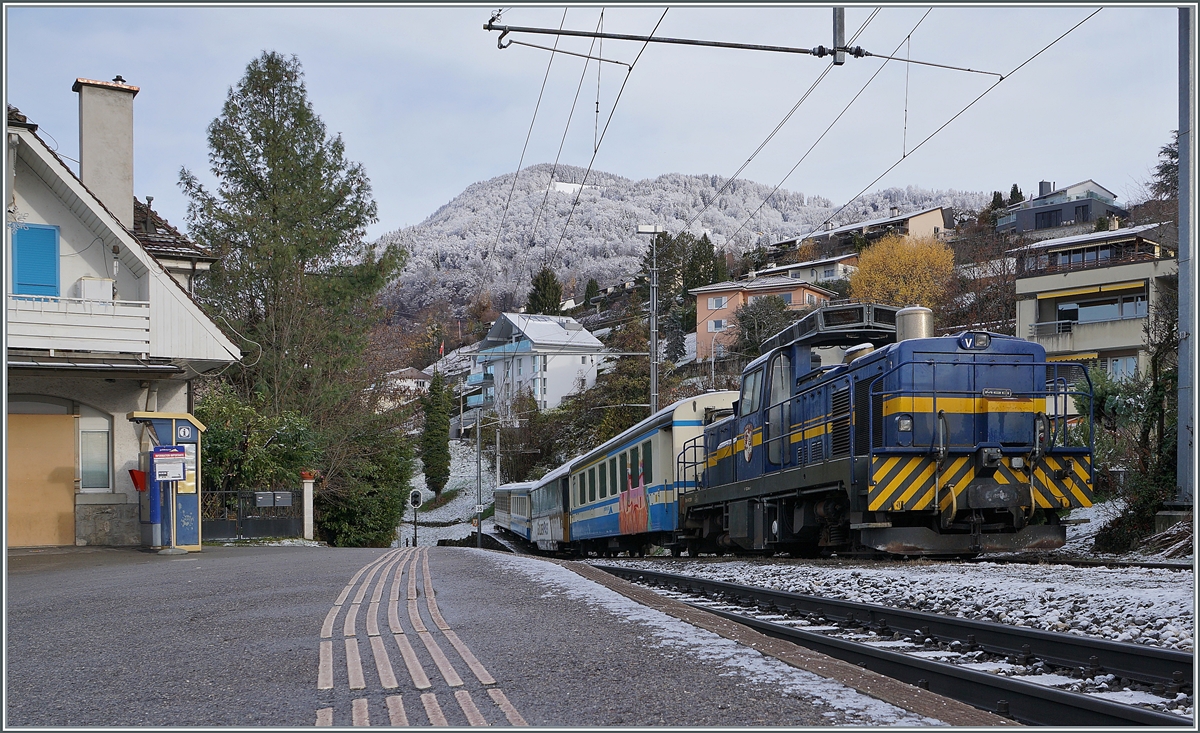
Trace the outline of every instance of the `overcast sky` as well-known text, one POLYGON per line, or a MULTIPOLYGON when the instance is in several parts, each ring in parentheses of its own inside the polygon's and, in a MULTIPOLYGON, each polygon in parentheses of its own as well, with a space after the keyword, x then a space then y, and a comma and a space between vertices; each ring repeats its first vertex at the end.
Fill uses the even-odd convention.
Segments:
MULTIPOLYGON (((499 51, 495 32, 483 31, 490 7, 113 7, 23 7, 7 6, 5 98, 40 126, 39 133, 64 156, 78 158, 78 104, 71 87, 75 77, 109 80, 118 74, 141 89, 135 100, 135 195, 153 195, 155 209, 183 228, 186 202, 176 182, 184 166, 210 184, 206 130, 249 61, 266 49, 298 56, 303 66, 310 99, 331 133, 342 133, 350 159, 364 163, 380 212, 370 237, 421 221, 474 182, 516 171, 550 56, 549 52, 515 45, 499 51)), ((1015 181, 1028 196, 1042 178, 1064 185, 1091 178, 1126 200, 1134 198, 1177 122, 1178 12, 1174 7, 1107 7, 999 85, 870 189, 911 185, 934 189, 1008 190, 1015 181)), ((650 44, 628 76, 620 64, 588 65, 561 161, 586 168, 598 129, 612 120, 595 160, 596 169, 638 180, 670 172, 730 176, 748 159, 829 64, 813 56, 650 44)), ((783 186, 844 203, 940 126, 997 81, 996 76, 890 62, 783 186)), ((884 6, 854 42, 871 52, 939 63, 1007 74, 1096 9, 1092 7, 1022 8, 935 7, 913 32, 928 8, 884 6)), ((802 47, 831 44, 830 7, 670 7, 656 35, 802 47)), ((740 177, 777 185, 884 61, 852 58, 829 74, 740 177)), ((560 54, 553 61, 523 166, 554 160, 586 61, 560 54)), ((648 35, 666 8, 617 6, 604 10, 604 31, 648 35)), ((563 20, 563 6, 506 9, 503 24, 557 28, 563 20)), ((595 30, 601 7, 570 7, 564 28, 595 30)), ((606 40, 602 56, 632 64, 642 44, 606 40)), ((873 8, 846 8, 847 38, 865 23, 873 8)), ((587 53, 588 39, 563 39, 559 48, 587 53)), ((555 37, 512 34, 511 39, 551 46, 555 37)))

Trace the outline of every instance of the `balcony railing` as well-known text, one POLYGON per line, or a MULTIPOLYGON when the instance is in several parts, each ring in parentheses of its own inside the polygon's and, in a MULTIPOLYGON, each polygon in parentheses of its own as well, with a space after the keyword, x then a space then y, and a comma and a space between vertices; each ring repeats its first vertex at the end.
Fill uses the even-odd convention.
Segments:
POLYGON ((1151 262, 1161 259, 1172 259, 1165 250, 1161 255, 1155 253, 1150 245, 1144 245, 1144 249, 1136 250, 1128 249, 1117 256, 1088 259, 1075 262, 1055 262, 1052 255, 1027 254, 1018 258, 1017 277, 1026 277, 1099 268, 1141 262, 1151 262))
POLYGON ((491 405, 494 400, 493 396, 489 395, 469 395, 466 399, 466 403, 468 407, 485 407, 491 405))
POLYGON ((1059 205, 1076 201, 1088 199, 1093 199, 1109 205, 1116 205, 1116 200, 1111 198, 1105 197, 1091 191, 1088 191, 1082 194, 1071 196, 1054 197, 1042 200, 1038 199, 1027 200, 1019 203, 1017 205, 1008 207, 1007 211, 1011 213, 1016 211, 1047 206, 1059 205))
POLYGON ((9 330, 8 346, 12 348, 43 349, 131 354, 147 357, 150 352, 150 303, 141 301, 110 301, 26 295, 9 295, 7 307, 9 330))
POLYGON ((1075 321, 1067 320, 1042 322, 1029 325, 1030 338, 1045 337, 1073 333, 1081 328, 1089 325, 1134 320, 1147 317, 1145 313, 1140 314, 1093 321, 1075 321))
POLYGON ((491 385, 494 381, 494 376, 492 372, 478 372, 467 375, 466 384, 473 387, 478 386, 491 385))

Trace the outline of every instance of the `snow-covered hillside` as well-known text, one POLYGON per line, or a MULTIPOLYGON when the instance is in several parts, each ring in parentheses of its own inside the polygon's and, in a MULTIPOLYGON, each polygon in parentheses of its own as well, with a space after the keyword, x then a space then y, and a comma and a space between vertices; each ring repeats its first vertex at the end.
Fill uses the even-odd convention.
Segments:
MULTIPOLYGON (((409 251, 409 261, 400 279, 397 302, 411 312, 438 301, 448 301, 460 307, 482 292, 508 299, 501 307, 514 307, 524 302, 533 274, 548 262, 564 286, 564 297, 582 294, 590 277, 606 287, 638 270, 650 238, 635 234, 637 224, 659 224, 673 234, 711 203, 690 229, 696 236, 707 232, 718 249, 740 254, 756 247, 809 233, 839 208, 823 196, 780 190, 755 214, 772 187, 739 179, 717 194, 728 180, 719 176, 672 174, 637 181, 593 170, 582 189, 576 184, 583 183, 584 168, 539 164, 524 169, 515 177, 511 174, 474 184, 420 224, 384 235, 380 243, 399 242, 409 251)), ((906 212, 937 205, 953 207, 957 211, 979 209, 991 200, 983 192, 932 191, 912 187, 884 189, 861 197, 834 218, 835 225, 885 216, 893 205, 906 212)))

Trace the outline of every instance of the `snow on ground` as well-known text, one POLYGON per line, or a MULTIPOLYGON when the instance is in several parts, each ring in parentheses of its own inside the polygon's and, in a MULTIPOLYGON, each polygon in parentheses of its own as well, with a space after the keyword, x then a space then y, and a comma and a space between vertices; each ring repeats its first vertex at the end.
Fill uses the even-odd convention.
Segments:
POLYGON ((603 560, 607 563, 657 570, 793 592, 1006 623, 1014 625, 1190 651, 1194 648, 1194 571, 1093 567, 1083 568, 1053 564, 1003 564, 984 562, 932 562, 928 561, 845 563, 833 561, 795 561, 775 558, 762 560, 673 560, 668 563, 645 560, 603 560))
MULTIPOLYGON (((463 539, 475 530, 471 525, 478 496, 476 450, 473 441, 450 441, 450 476, 444 491, 460 489, 458 496, 447 504, 434 510, 417 510, 417 545, 436 545, 439 539, 463 539)), ((495 463, 489 465, 486 453, 481 461, 482 491, 482 503, 486 506, 491 505, 495 483, 495 463)), ((406 541, 411 544, 413 532, 411 509, 406 509, 405 519, 399 530, 400 539, 396 546, 403 546, 406 541)), ((428 502, 432 494, 426 494, 427 488, 423 471, 415 474, 411 482, 412 488, 421 490, 428 502)), ((484 520, 484 532, 493 531, 491 518, 484 520)))
POLYGON ((505 570, 520 572, 536 581, 549 593, 559 593, 611 614, 616 618, 648 627, 658 647, 677 650, 704 664, 718 665, 724 674, 746 677, 757 683, 779 686, 785 694, 811 698, 825 703, 831 710, 823 714, 831 719, 831 724, 909 726, 944 725, 941 721, 917 715, 859 692, 842 684, 787 664, 711 632, 691 625, 659 611, 647 607, 558 565, 526 557, 489 553, 486 557, 505 570))

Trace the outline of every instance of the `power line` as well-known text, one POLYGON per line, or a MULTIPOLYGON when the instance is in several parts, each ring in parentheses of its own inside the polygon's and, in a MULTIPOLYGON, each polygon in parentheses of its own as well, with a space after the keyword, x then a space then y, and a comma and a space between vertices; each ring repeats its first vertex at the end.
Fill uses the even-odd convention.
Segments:
MULTIPOLYGON (((515 189, 523 161, 529 142, 543 95, 555 54, 552 53, 548 62, 547 67, 531 122, 509 193, 502 215, 502 219, 498 226, 495 240, 491 249, 498 247, 499 240, 507 215, 515 189)), ((568 10, 565 8, 562 20, 560 22, 560 29, 564 23, 568 10)), ((499 10, 493 18, 499 17, 499 10)), ((557 48, 558 39, 555 40, 555 48, 557 48)))
MULTIPOLYGON (((563 240, 568 229, 592 168, 600 146, 603 141, 633 69, 648 46, 648 41, 638 53, 628 70, 616 97, 605 125, 596 144, 588 166, 569 212, 567 221, 564 225, 553 254, 547 260, 547 265, 557 257, 563 240)), ((652 33, 657 30, 669 10, 667 7, 656 24, 652 33)))
MULTIPOLYGON (((818 77, 791 109, 735 173, 730 176, 709 202, 684 225, 681 231, 687 231, 713 204, 718 199, 786 124, 800 107, 808 98, 829 72, 835 64, 831 62, 818 77)), ((851 44, 861 34, 881 10, 876 7, 851 38, 851 44)))
MULTIPOLYGON (((1002 75, 999 79, 963 108, 934 131, 911 150, 909 154, 914 153, 945 128, 1003 82, 1100 12, 1102 8, 1098 8, 1093 12, 1020 64, 1006 75, 1002 75)), ((810 231, 799 239, 806 239, 832 219, 906 159, 908 155, 902 155, 897 161, 890 166, 841 207, 810 231)))
MULTIPOLYGON (((809 148, 800 159, 787 173, 749 216, 730 237, 734 237, 750 223, 753 219, 772 198, 796 170, 831 130, 878 76, 886 66, 886 61, 875 72, 809 148)), ((931 7, 918 21, 909 33, 907 39, 912 36, 932 11, 931 7)), ((893 53, 897 51, 906 41, 900 42, 893 53)))
MULTIPOLYGON (((548 197, 550 192, 565 143, 581 91, 587 73, 588 65, 585 62, 564 130, 551 172, 549 181, 541 204, 538 209, 533 226, 530 232, 530 248, 536 240, 538 227, 548 201, 548 197)), ((521 253, 523 261, 528 254, 528 248, 521 253)), ((595 44, 594 38, 589 49, 589 56, 595 44)), ((600 20, 596 26, 599 27, 600 20)))

